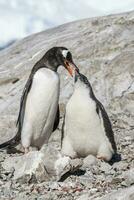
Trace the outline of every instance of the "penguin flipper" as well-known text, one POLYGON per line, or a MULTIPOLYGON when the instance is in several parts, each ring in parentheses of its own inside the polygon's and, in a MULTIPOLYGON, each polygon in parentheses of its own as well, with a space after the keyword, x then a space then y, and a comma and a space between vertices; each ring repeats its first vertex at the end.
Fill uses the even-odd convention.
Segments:
POLYGON ((53 128, 53 132, 56 130, 59 124, 60 116, 60 111, 59 106, 58 104, 57 111, 55 119, 53 128))
POLYGON ((117 150, 116 143, 115 144, 114 134, 112 129, 112 125, 108 115, 104 107, 98 99, 97 101, 97 106, 98 108, 101 112, 102 117, 106 133, 107 137, 108 137, 113 149, 115 152, 116 154, 117 150))
POLYGON ((16 135, 11 139, 8 141, 1 144, 0 145, 0 149, 3 148, 5 148, 9 146, 11 147, 15 147, 19 142, 21 138, 21 132, 23 124, 24 116, 25 107, 27 96, 30 90, 32 82, 32 75, 30 75, 28 80, 25 86, 21 97, 20 106, 19 113, 16 125, 18 126, 18 130, 16 135))
POLYGON ((65 114, 64 114, 62 127, 61 132, 61 149, 62 147, 63 140, 64 136, 64 132, 65 122, 65 114))
POLYGON ((17 121, 16 125, 17 125, 19 130, 21 130, 19 132, 21 133, 22 128, 23 124, 25 110, 26 100, 27 100, 27 96, 31 88, 33 78, 31 77, 33 77, 31 73, 29 77, 29 78, 24 88, 21 98, 19 112, 17 121))

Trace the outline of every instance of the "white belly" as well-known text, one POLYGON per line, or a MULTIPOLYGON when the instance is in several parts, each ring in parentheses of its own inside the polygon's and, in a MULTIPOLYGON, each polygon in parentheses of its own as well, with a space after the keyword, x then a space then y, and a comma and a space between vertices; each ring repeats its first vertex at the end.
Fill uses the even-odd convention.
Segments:
POLYGON ((84 157, 90 154, 97 155, 98 155, 102 145, 109 149, 111 146, 105 134, 103 126, 103 120, 101 120, 96 112, 96 103, 91 99, 89 95, 89 91, 85 88, 84 87, 75 90, 67 105, 66 110, 65 122, 64 131, 64 136, 62 149, 63 153, 68 154, 70 154, 71 157, 75 157, 80 156, 84 157), (69 147, 70 145, 70 149, 69 151, 69 147))
POLYGON ((50 70, 46 68, 40 68, 35 74, 33 80, 32 86, 29 93, 27 98, 25 111, 24 122, 22 132, 22 142, 23 146, 34 145, 33 146, 41 147, 49 138, 52 132, 54 122, 56 114, 58 104, 59 96, 59 78, 57 73, 50 70), (27 143, 31 143, 29 144, 27 145, 27 143))

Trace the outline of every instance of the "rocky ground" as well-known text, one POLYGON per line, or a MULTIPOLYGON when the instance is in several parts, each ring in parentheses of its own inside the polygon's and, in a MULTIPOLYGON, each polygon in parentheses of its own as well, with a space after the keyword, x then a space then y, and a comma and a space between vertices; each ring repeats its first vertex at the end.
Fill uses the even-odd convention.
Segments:
MULTIPOLYGON (((121 161, 112 165, 98 160, 92 156, 87 157, 75 172, 71 172, 71 163, 69 168, 64 169, 65 174, 60 180, 56 179, 44 180, 43 174, 36 173, 36 177, 29 178, 27 175, 17 174, 19 166, 22 174, 24 172, 22 158, 25 164, 29 157, 21 157, 22 153, 13 151, 0 150, 0 199, 41 199, 70 199, 84 200, 88 199, 117 200, 134 200, 134 106, 134 12, 123 14, 91 19, 87 19, 71 23, 37 34, 31 36, 19 41, 9 48, 1 51, 0 56, 0 144, 13 136, 16 130, 15 123, 18 113, 20 97, 25 83, 31 69, 34 64, 44 53, 48 49, 53 46, 65 46, 69 48, 73 55, 75 63, 79 66, 80 70, 88 77, 92 85, 98 99, 103 103, 107 110, 113 125, 115 136, 117 142, 118 150, 122 157, 121 161), (12 167, 15 160, 15 168, 12 167), (19 177, 15 180, 15 175, 19 177)), ((62 117, 65 109, 65 105, 72 92, 72 81, 62 67, 59 71, 61 79, 61 85, 60 108, 62 117)), ((52 136, 49 146, 55 147, 55 151, 47 155, 46 159, 51 165, 56 162, 51 162, 59 152, 61 131, 57 130, 52 136)), ((37 171, 42 173, 42 165, 38 164, 37 171)), ((37 157, 43 155, 37 152, 37 157)), ((46 147, 47 154, 49 148, 46 147)), ((51 173, 55 173, 52 168, 51 173)), ((30 163, 28 167, 33 165, 30 163)))
MULTIPOLYGON (((122 157, 122 161, 110 165, 104 162, 97 159, 93 156, 89 156, 83 160, 83 165, 79 169, 74 172, 65 174, 59 181, 44 181, 39 184, 40 179, 36 180, 26 179, 21 178, 14 181, 14 169, 9 170, 5 170, 1 166, 0 177, 0 193, 1 199, 30 199, 28 200, 37 199, 70 199, 68 200, 75 199, 83 200, 90 199, 95 199, 98 197, 104 196, 106 194, 112 193, 120 189, 127 188, 126 193, 120 194, 115 194, 113 200, 117 196, 119 198, 125 199, 129 199, 133 200, 134 194, 134 189, 129 194, 130 186, 134 184, 134 136, 133 131, 129 131, 125 130, 115 129, 116 134, 121 138, 118 141, 118 150, 122 157), (127 136, 123 137, 125 138, 120 137, 122 134, 127 136), (127 198, 123 197, 123 195, 127 195, 127 198), (132 197, 129 197, 131 193, 132 197)), ((21 153, 7 154, 6 151, 0 151, 0 162, 2 163, 6 158, 13 157, 21 156, 21 153)), ((58 144, 52 137, 51 145, 56 142, 58 144)), ((59 135, 57 133, 57 138, 59 135)), ((7 164, 10 165, 10 163, 7 164)))

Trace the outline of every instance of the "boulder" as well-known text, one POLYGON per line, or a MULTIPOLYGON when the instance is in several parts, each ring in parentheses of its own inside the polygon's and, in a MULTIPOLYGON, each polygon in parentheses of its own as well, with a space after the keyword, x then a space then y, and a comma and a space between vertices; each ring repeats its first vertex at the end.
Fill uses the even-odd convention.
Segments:
POLYGON ((43 148, 39 151, 31 151, 28 153, 23 155, 6 158, 4 162, 2 163, 2 167, 7 171, 13 171, 13 179, 17 179, 19 182, 23 183, 27 183, 49 181, 56 181, 60 180, 63 175, 68 172, 71 171, 71 172, 76 170, 80 167, 82 166, 82 161, 79 159, 72 160, 68 157, 62 157, 61 153, 55 148, 53 144, 48 144, 43 146, 43 148))

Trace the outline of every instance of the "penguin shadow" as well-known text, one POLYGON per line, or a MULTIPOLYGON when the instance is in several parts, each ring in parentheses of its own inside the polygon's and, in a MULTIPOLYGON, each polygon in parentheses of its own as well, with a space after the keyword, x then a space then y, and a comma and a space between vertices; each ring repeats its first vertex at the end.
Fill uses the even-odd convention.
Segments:
POLYGON ((16 154, 16 153, 20 154, 25 153, 23 151, 18 149, 14 147, 7 147, 6 149, 6 153, 9 154, 16 154))
POLYGON ((72 172, 68 172, 64 174, 58 182, 62 182, 66 180, 69 176, 73 175, 74 176, 81 176, 85 174, 86 172, 86 170, 78 169, 76 171, 72 172))

